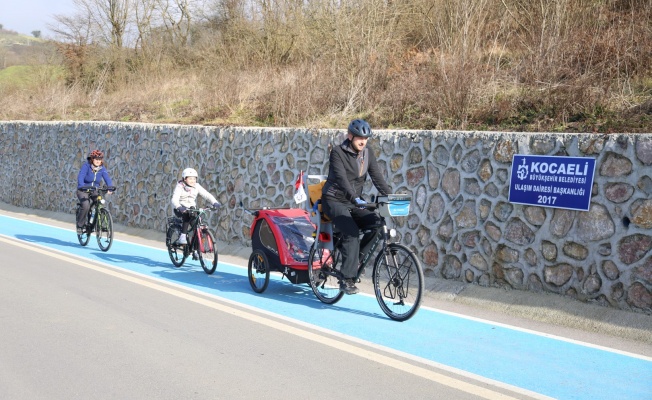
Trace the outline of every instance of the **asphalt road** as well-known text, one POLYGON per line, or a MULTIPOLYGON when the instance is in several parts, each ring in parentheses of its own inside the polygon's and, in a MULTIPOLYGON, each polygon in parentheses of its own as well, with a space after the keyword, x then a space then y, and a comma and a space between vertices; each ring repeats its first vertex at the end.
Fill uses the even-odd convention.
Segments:
POLYGON ((438 393, 447 398, 475 399, 487 393, 492 397, 509 391, 471 380, 411 362, 410 360, 304 326, 294 324, 192 291, 107 267, 89 267, 87 261, 13 245, 1 240, 0 250, 6 259, 18 261, 3 263, 0 285, 2 332, 0 336, 0 397, 6 399, 213 399, 256 398, 277 399, 300 398, 331 398, 345 394, 354 398, 422 398, 425 393, 438 393), (458 381, 470 387, 459 391, 454 388, 458 381))
MULTIPOLYGON (((632 379, 634 394, 652 394, 652 384, 646 379, 652 372, 652 317, 573 301, 562 297, 464 286, 446 281, 429 280, 430 291, 418 316, 403 324, 387 320, 366 296, 347 296, 338 307, 322 307, 305 289, 274 279, 264 296, 254 295, 244 279, 247 249, 223 248, 216 274, 208 278, 198 266, 176 269, 158 255, 162 248, 162 233, 118 228, 117 241, 108 253, 100 253, 93 241, 83 250, 76 242, 70 216, 42 213, 35 215, 0 203, 0 224, 16 224, 11 234, 0 234, 0 251, 5 255, 0 278, 0 398, 319 398, 349 396, 356 398, 400 397, 429 398, 590 398, 591 390, 562 391, 545 386, 559 381, 538 371, 522 373, 529 365, 547 362, 581 366, 583 361, 596 370, 604 363, 603 379, 620 380, 610 386, 625 388, 632 379), (563 354, 574 354, 578 361, 557 359, 563 354), (621 369, 629 370, 629 374, 618 375, 621 369)), ((601 380, 589 371, 572 371, 588 385, 601 380)), ((551 374, 559 374, 555 367, 545 367, 551 374)))

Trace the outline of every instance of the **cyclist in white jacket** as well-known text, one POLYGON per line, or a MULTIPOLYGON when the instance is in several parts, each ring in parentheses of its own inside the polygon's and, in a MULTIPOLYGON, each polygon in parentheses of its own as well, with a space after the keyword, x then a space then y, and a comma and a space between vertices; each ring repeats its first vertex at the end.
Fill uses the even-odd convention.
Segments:
POLYGON ((198 174, 196 170, 192 168, 185 168, 182 173, 182 179, 178 181, 174 189, 171 202, 174 208, 174 212, 176 216, 181 218, 183 222, 181 235, 178 240, 178 244, 187 244, 187 231, 190 224, 191 216, 187 210, 192 207, 196 207, 196 201, 198 194, 208 201, 216 209, 222 206, 215 197, 205 189, 197 182, 198 174))

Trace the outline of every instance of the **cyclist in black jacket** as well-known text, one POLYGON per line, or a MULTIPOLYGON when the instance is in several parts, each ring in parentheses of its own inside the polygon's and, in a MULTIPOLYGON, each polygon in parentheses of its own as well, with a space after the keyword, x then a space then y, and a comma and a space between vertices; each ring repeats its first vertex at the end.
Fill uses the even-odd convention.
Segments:
POLYGON ((377 230, 365 235, 360 241, 360 229, 376 225, 380 222, 376 213, 360 207, 367 203, 362 196, 363 186, 368 174, 380 195, 386 195, 392 193, 391 189, 385 180, 376 160, 374 153, 367 146, 367 141, 373 135, 370 125, 364 120, 356 119, 351 122, 348 127, 347 139, 339 146, 334 147, 330 154, 330 163, 328 177, 322 191, 322 204, 324 212, 333 222, 335 228, 342 233, 341 249, 342 259, 341 271, 345 278, 341 283, 341 288, 345 294, 354 294, 359 292, 354 281, 359 264, 360 252, 365 253, 377 234, 377 230))

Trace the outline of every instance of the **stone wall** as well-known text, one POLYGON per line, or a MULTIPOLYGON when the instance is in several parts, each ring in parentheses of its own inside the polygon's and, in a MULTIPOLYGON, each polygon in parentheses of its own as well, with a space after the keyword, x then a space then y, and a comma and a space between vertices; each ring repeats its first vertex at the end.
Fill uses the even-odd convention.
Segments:
MULTIPOLYGON (((428 275, 488 286, 558 293, 619 308, 652 314, 652 135, 548 134, 428 131, 378 131, 370 143, 395 192, 411 192, 414 198, 411 216, 394 220, 402 242, 412 247, 421 259, 428 275), (586 212, 510 204, 508 198, 512 154, 559 155, 596 158, 596 169, 590 210, 586 212)), ((199 169, 201 183, 225 205, 223 212, 210 218, 220 241, 248 246, 251 217, 239 207, 240 200, 249 207, 296 207, 292 199, 294 183, 300 169, 312 174, 326 174, 329 147, 342 141, 344 131, 331 130, 281 129, 132 124, 106 122, 0 122, 0 200, 17 206, 70 213, 73 223, 76 177, 80 166, 91 149, 105 150, 108 167, 118 189, 109 202, 116 221, 127 226, 163 230, 165 218, 171 214, 170 195, 182 169, 189 166, 199 169)))

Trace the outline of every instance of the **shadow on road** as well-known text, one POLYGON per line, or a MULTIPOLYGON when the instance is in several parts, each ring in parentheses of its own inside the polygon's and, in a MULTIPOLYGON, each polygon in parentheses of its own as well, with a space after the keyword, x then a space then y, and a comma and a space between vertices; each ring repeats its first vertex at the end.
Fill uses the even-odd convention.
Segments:
POLYGON ((23 235, 19 234, 15 236, 16 238, 23 241, 41 244, 46 245, 52 245, 64 247, 84 248, 78 242, 66 241, 52 237, 45 236, 23 235))
POLYGON ((244 295, 256 297, 261 305, 265 302, 281 302, 309 307, 316 310, 331 309, 376 318, 387 319, 382 312, 372 313, 353 308, 337 305, 327 305, 317 299, 308 284, 293 284, 287 281, 271 280, 269 285, 265 292, 259 294, 252 291, 246 276, 220 271, 220 263, 214 275, 208 276, 199 268, 194 267, 190 269, 184 267, 152 272, 152 274, 169 281, 202 288, 200 290, 220 296, 224 293, 239 293, 244 295))

